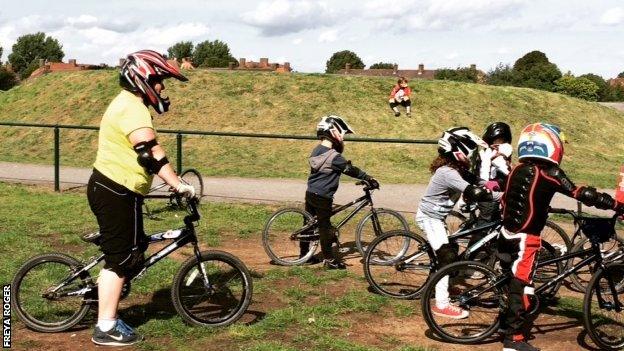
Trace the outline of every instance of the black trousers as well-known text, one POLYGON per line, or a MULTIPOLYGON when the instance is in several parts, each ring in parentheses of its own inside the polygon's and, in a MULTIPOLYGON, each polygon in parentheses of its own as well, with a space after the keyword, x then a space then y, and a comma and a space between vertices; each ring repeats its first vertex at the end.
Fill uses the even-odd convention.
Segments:
POLYGON ((134 267, 142 263, 143 253, 147 247, 147 238, 144 233, 142 211, 143 197, 106 177, 95 168, 87 185, 87 196, 90 208, 96 217, 102 237, 100 248, 105 255, 105 267, 121 277, 131 273, 134 267))
MULTIPOLYGON (((332 251, 332 245, 336 238, 330 219, 331 219, 333 200, 316 194, 311 192, 306 192, 305 199, 305 210, 312 215, 318 217, 320 241, 321 249, 324 259, 333 259, 334 255, 332 251)), ((301 256, 305 255, 309 249, 309 242, 300 242, 300 246, 301 256)))
POLYGON ((411 99, 407 99, 409 100, 403 100, 399 102, 396 101, 398 100, 392 100, 394 101, 389 103, 389 104, 392 109, 397 106, 400 105, 404 107, 411 106, 411 99))

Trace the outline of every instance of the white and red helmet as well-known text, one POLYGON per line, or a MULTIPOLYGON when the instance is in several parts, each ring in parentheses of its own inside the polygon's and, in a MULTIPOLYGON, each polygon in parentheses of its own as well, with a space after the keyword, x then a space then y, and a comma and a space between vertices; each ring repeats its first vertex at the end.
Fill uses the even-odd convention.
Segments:
POLYGON ((520 134, 518 142, 518 160, 536 159, 540 159, 560 165, 563 157, 564 149, 563 145, 565 138, 559 127, 550 124, 542 123, 534 123, 525 127, 520 134))
POLYGON ((187 81, 188 79, 182 75, 178 68, 172 65, 158 52, 151 50, 141 50, 128 55, 120 70, 119 80, 122 87, 127 90, 141 94, 146 104, 151 106, 160 114, 168 111, 170 102, 168 97, 163 97, 154 90, 153 85, 167 78, 173 77, 181 81, 187 81))
POLYGON ((475 159, 478 155, 478 147, 487 148, 488 146, 481 138, 472 132, 466 127, 457 127, 446 130, 438 140, 438 151, 440 155, 473 165, 476 163, 475 159))

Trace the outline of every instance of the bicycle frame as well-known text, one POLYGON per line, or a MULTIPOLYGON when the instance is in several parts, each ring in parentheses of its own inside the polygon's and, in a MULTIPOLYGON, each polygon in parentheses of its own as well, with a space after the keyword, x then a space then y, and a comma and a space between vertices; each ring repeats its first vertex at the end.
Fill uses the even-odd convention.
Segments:
MULTIPOLYGON (((145 273, 146 270, 168 255, 189 243, 193 244, 194 253, 199 262, 201 256, 193 222, 200 219, 196 207, 196 203, 189 201, 191 213, 184 218, 185 226, 177 229, 160 232, 148 236, 148 245, 169 240, 173 240, 173 242, 151 255, 146 259, 142 270, 129 280, 133 280, 145 273)), ((88 286, 76 291, 58 294, 56 292, 79 277, 104 260, 105 255, 102 254, 61 282, 57 287, 45 293, 51 297, 74 296, 81 296, 91 291, 93 286, 88 286)), ((205 285, 208 289, 210 286, 205 268, 200 263, 199 268, 205 285)))
MULTIPOLYGON (((370 205, 371 207, 373 227, 376 233, 379 234, 382 232, 377 215, 374 208, 371 194, 369 189, 364 188, 365 193, 366 194, 346 204, 338 206, 333 208, 331 214, 332 218, 336 214, 341 212, 357 204, 357 206, 342 220, 334 228, 339 229, 348 222, 365 207, 370 205)), ((293 233, 290 238, 294 240, 305 238, 312 238, 313 240, 318 238, 318 236, 302 234, 309 231, 312 228, 317 225, 318 222, 315 217, 314 220, 293 233)))

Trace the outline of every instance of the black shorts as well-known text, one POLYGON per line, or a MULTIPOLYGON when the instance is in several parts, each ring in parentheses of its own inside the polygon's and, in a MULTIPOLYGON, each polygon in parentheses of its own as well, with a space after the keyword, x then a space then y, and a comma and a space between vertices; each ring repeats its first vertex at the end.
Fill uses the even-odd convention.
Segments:
POLYGON ((89 204, 92 211, 96 216, 102 238, 100 248, 105 255, 105 267, 123 277, 128 267, 136 266, 137 262, 142 260, 143 254, 147 247, 147 238, 144 233, 142 212, 143 196, 133 192, 121 185, 111 180, 95 169, 88 182, 87 196, 89 204))

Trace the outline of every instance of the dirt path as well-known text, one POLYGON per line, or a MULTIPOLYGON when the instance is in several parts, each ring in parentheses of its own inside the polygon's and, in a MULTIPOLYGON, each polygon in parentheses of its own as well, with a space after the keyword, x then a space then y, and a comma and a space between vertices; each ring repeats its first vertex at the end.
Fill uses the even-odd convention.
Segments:
MULTIPOLYGON (((298 202, 302 201, 306 188, 306 180, 263 178, 204 177, 204 193, 209 201, 260 203, 271 203, 298 202)), ((390 208, 407 213, 415 213, 420 199, 424 193, 426 185, 420 184, 382 184, 380 190, 374 192, 375 206, 390 208)), ((54 173, 52 166, 4 162, 0 162, 0 181, 27 183, 53 183, 54 173)), ((86 184, 91 173, 90 169, 84 168, 62 167, 60 171, 61 189, 80 188, 86 184)), ((349 177, 344 177, 340 188, 335 197, 335 203, 346 203, 362 195, 361 187, 355 185, 349 177)), ((553 207, 561 207, 571 209, 577 209, 577 204, 573 199, 557 194, 552 203, 553 207)), ((610 212, 602 211, 587 207, 583 208, 589 212, 611 216, 610 212)), ((606 189, 602 190, 612 194, 614 190, 606 189)))
MULTIPOLYGON (((420 306, 418 301, 413 301, 417 312, 409 317, 398 317, 376 318, 375 314, 353 313, 345 317, 351 321, 351 327, 337 331, 340 338, 364 345, 380 347, 388 347, 389 341, 447 351, 479 349, 477 350, 501 350, 501 344, 495 340, 476 346, 456 345, 442 342, 432 335, 420 314, 420 306)), ((543 350, 564 351, 595 349, 588 346, 589 338, 585 336, 580 318, 580 311, 568 311, 560 314, 548 308, 540 315, 533 330, 535 339, 531 342, 543 350)), ((86 328, 65 333, 49 334, 35 333, 18 324, 14 331, 14 340, 20 340, 19 346, 14 349, 43 350, 99 350, 107 348, 94 346, 90 341, 92 329, 86 328)), ((242 259, 248 267, 259 275, 277 267, 270 263, 257 239, 226 239, 218 249, 227 251, 242 259)), ((247 313, 239 323, 252 323, 270 311, 285 307, 278 297, 291 283, 287 280, 274 284, 271 294, 273 298, 256 296, 247 313)), ((132 298, 122 301, 121 310, 139 305, 142 309, 147 309, 154 304, 172 310, 162 313, 176 313, 170 305, 168 291, 158 291, 151 301, 138 301, 132 298)), ((339 297, 349 289, 366 289, 366 281, 349 279, 343 283, 327 286, 339 297)), ((358 276, 362 276, 361 256, 355 254, 347 254, 348 270, 358 276)), ((560 295, 582 298, 582 294, 562 288, 560 295)), ((206 345, 203 350, 222 350, 224 345, 206 345)), ((229 340, 229 345, 233 350, 245 345, 229 340)), ((183 252, 173 259, 183 261, 187 253, 183 252)), ((159 344, 166 345, 167 339, 159 340, 159 344)), ((133 350, 136 348, 128 347, 120 350, 133 350)))

